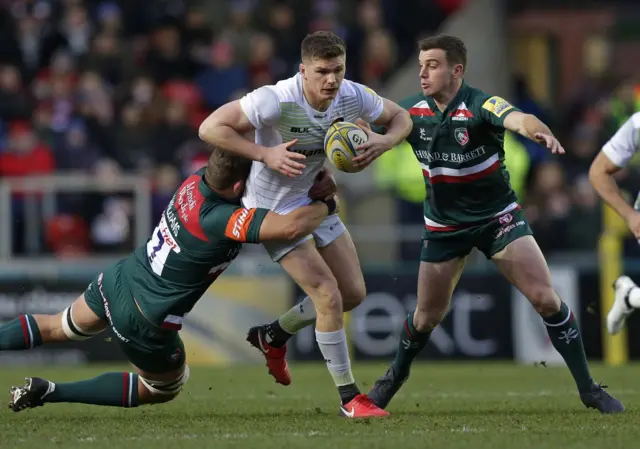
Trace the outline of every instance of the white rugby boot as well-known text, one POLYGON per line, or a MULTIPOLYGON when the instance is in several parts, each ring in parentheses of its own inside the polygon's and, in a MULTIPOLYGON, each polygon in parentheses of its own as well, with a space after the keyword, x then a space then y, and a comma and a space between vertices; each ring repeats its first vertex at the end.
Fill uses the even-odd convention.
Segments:
POLYGON ((627 318, 635 309, 629 304, 629 296, 634 289, 639 287, 627 276, 621 276, 614 282, 615 298, 614 303, 607 316, 607 330, 610 334, 614 335, 620 332, 624 326, 627 318))

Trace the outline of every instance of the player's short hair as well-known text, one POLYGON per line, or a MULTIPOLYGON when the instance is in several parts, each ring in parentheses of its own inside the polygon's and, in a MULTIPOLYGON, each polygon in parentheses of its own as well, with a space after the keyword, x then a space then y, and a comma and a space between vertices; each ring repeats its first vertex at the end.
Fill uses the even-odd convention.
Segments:
POLYGON ((467 64, 467 50, 463 40, 455 36, 447 35, 438 35, 425 38, 418 42, 419 51, 426 51, 434 49, 439 49, 443 50, 446 56, 447 62, 450 65, 461 64, 465 69, 467 64))
POLYGON ((301 56, 302 60, 306 60, 318 58, 321 59, 329 59, 344 55, 346 54, 346 46, 344 41, 334 33, 329 31, 318 31, 307 35, 303 40, 301 46, 301 56))
POLYGON ((238 181, 246 180, 249 174, 252 162, 251 160, 236 156, 220 149, 214 148, 209 158, 205 175, 207 183, 215 189, 223 190, 230 188, 238 181))

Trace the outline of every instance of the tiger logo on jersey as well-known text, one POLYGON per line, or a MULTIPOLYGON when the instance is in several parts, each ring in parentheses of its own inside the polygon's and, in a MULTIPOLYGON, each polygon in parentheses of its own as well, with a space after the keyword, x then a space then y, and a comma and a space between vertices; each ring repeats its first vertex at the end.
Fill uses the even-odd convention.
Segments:
POLYGON ((513 218, 510 212, 499 217, 499 223, 502 224, 507 224, 511 222, 513 218))
POLYGON ((492 113, 498 118, 502 116, 506 112, 514 107, 507 101, 502 98, 497 96, 494 96, 486 100, 482 107, 483 109, 487 110, 492 113))
POLYGON ((465 128, 458 128, 454 130, 454 135, 455 139, 461 146, 465 146, 469 141, 469 134, 467 129, 465 128))

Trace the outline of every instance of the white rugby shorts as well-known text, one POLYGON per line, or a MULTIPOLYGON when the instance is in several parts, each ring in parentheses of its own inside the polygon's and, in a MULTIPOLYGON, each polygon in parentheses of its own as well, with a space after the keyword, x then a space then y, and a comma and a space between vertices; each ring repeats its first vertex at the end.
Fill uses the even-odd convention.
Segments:
POLYGON ((323 221, 313 234, 306 236, 295 242, 265 242, 263 245, 274 262, 277 262, 298 246, 310 239, 315 238, 316 246, 320 248, 325 247, 342 235, 346 230, 345 226, 338 215, 330 215, 323 221))

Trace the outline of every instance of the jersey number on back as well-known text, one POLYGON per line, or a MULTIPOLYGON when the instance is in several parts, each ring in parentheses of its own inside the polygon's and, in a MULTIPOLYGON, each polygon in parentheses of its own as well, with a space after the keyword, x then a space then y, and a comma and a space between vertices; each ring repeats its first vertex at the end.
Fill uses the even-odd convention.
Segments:
POLYGON ((158 225, 155 229, 150 240, 147 243, 146 247, 148 260, 154 273, 161 276, 167 259, 172 250, 180 254, 180 248, 173 237, 165 219, 165 216, 163 215, 158 225))

